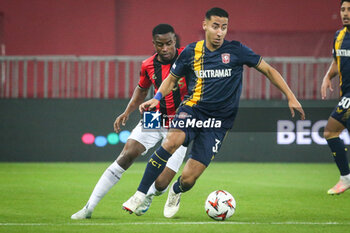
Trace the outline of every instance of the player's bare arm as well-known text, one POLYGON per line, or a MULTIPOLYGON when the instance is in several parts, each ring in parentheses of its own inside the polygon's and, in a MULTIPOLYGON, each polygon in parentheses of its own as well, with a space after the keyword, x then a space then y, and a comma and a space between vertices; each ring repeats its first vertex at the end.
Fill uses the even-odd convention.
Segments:
POLYGON ((123 113, 119 115, 116 119, 114 123, 114 129, 117 133, 120 132, 121 128, 120 130, 121 125, 125 126, 126 122, 128 119, 130 114, 137 109, 138 106, 143 102, 146 97, 148 92, 148 88, 142 88, 138 86, 137 86, 134 91, 132 97, 129 102, 126 108, 123 113))
POLYGON ((338 76, 338 69, 337 64, 335 60, 333 60, 328 70, 323 79, 321 87, 321 93, 322 99, 325 99, 327 94, 327 89, 329 89, 332 93, 333 91, 333 89, 331 81, 337 74, 338 76))
MULTIPOLYGON (((162 93, 161 94, 163 97, 169 94, 175 86, 178 81, 178 78, 177 78, 171 74, 168 75, 168 76, 162 83, 158 90, 158 93, 162 93)), ((145 111, 155 109, 159 102, 160 101, 154 98, 153 98, 143 103, 139 106, 139 110, 141 114, 145 111)))
POLYGON ((277 70, 272 67, 267 63, 263 60, 262 59, 260 63, 256 68, 257 70, 265 75, 270 81, 273 84, 286 96, 288 100, 288 104, 291 112, 292 117, 296 116, 294 110, 297 110, 300 114, 301 119, 304 120, 305 118, 305 114, 303 109, 301 105, 283 78, 277 70))

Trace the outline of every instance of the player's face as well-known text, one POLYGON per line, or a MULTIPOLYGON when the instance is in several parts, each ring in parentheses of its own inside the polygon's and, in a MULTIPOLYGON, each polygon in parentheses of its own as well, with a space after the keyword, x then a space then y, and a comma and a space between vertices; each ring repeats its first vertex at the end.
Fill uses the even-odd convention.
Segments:
POLYGON ((350 2, 343 2, 343 4, 341 6, 340 13, 342 21, 344 27, 349 27, 350 25, 350 2))
POLYGON ((171 61, 174 57, 176 53, 176 46, 175 48, 176 42, 176 38, 174 33, 170 32, 169 33, 163 34, 156 34, 153 38, 153 44, 157 53, 158 53, 158 60, 161 62, 167 62, 171 61))
POLYGON ((223 43, 225 37, 227 33, 228 22, 228 18, 224 17, 215 16, 211 16, 210 20, 206 19, 203 23, 203 29, 205 30, 206 38, 207 42, 206 43, 208 49, 214 49, 214 50, 220 47, 223 43))

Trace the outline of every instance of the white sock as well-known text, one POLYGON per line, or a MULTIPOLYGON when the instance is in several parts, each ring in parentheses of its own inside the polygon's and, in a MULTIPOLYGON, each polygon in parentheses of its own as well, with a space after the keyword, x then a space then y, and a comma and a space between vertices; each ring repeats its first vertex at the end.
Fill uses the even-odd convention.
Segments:
POLYGON ((107 193, 120 179, 122 175, 125 170, 117 164, 116 160, 107 168, 95 186, 95 187, 90 197, 86 206, 87 209, 92 212, 93 211, 95 207, 99 202, 107 193))
POLYGON ((160 196, 161 195, 167 191, 168 187, 164 190, 162 191, 157 190, 155 186, 155 182, 154 181, 151 187, 150 187, 147 193, 147 196, 150 195, 160 196))
POLYGON ((343 176, 341 176, 341 180, 348 182, 350 182, 350 174, 343 176))
POLYGON ((138 191, 135 192, 137 193, 133 194, 141 199, 144 199, 146 196, 147 195, 142 192, 138 191))

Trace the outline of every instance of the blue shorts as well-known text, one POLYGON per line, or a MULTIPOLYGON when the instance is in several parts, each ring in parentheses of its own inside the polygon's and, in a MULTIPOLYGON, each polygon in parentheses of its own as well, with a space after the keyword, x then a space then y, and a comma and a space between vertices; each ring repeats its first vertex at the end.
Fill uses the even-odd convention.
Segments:
MULTIPOLYGON (((180 106, 175 117, 172 121, 171 128, 179 129, 185 132, 186 138, 183 144, 184 146, 188 146, 191 141, 193 141, 192 147, 190 151, 190 158, 200 162, 206 166, 208 166, 218 152, 221 146, 226 134, 229 129, 221 127, 219 127, 219 120, 217 119, 211 118, 197 110, 189 106, 184 105, 180 106), (197 121, 202 121, 204 124, 196 124, 197 121), (187 125, 186 124, 187 122, 191 122, 187 125)), ((225 124, 222 121, 221 124, 225 124)))
POLYGON ((344 125, 344 127, 348 128, 347 124, 350 114, 350 93, 346 93, 341 99, 337 106, 334 109, 331 114, 331 116, 342 124, 344 125))

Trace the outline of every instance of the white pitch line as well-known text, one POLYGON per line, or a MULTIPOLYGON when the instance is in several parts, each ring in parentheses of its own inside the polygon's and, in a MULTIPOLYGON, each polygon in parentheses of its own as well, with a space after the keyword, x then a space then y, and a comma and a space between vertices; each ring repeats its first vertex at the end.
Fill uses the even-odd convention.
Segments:
POLYGON ((141 222, 119 223, 0 223, 0 226, 109 226, 142 225, 211 225, 215 224, 224 225, 350 225, 350 222, 217 222, 211 221, 213 222, 141 222))

